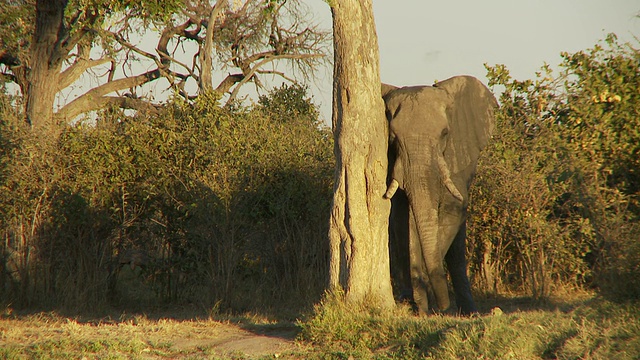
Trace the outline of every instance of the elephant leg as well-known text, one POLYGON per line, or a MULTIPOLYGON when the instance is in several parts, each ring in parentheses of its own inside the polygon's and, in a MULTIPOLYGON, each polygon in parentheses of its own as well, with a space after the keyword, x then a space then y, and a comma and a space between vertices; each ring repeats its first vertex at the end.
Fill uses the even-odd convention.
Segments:
POLYGON ((391 273, 397 295, 400 301, 406 300, 410 301, 412 298, 412 291, 410 263, 410 248, 409 243, 410 229, 408 201, 406 195, 403 190, 398 190, 392 199, 392 204, 390 220, 389 245, 391 268, 391 273))
POLYGON ((464 315, 469 315, 478 312, 472 297, 471 290, 466 267, 466 220, 459 227, 457 233, 454 238, 452 243, 447 252, 445 258, 454 289, 456 304, 459 312, 464 315))

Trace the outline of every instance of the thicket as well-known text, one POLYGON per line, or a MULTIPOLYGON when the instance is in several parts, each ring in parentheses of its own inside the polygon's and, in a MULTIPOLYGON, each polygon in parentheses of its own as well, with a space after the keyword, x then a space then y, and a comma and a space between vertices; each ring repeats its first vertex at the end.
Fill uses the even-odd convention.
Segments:
MULTIPOLYGON (((167 302, 189 302, 208 308, 243 310, 251 308, 292 309, 319 299, 326 284, 328 247, 326 238, 333 172, 332 135, 318 123, 318 112, 301 86, 282 86, 250 106, 221 107, 215 95, 201 95, 193 104, 173 99, 153 116, 128 116, 116 109, 100 112, 94 124, 81 123, 65 127, 56 142, 41 141, 24 123, 19 98, 1 95, 0 107, 0 302, 14 306, 42 306, 151 305, 167 302)), ((565 55, 558 74, 546 65, 533 80, 513 80, 505 66, 488 67, 490 86, 501 92, 495 135, 481 159, 471 198, 469 233, 469 267, 475 291, 493 295, 513 291, 544 299, 559 286, 594 287, 615 298, 640 297, 640 225, 640 51, 629 44, 619 44, 613 35, 592 49, 565 55)))
POLYGON ((472 271, 477 288, 493 293, 505 291, 525 291, 537 298, 545 298, 558 286, 596 286, 615 297, 636 298, 640 297, 640 227, 638 223, 640 210, 640 51, 629 44, 619 44, 614 34, 590 50, 564 55, 558 75, 546 64, 533 80, 518 81, 512 78, 505 66, 488 67, 489 85, 502 90, 499 100, 501 107, 497 114, 497 132, 480 162, 471 202, 470 246, 472 271))
POLYGON ((94 125, 79 124, 65 128, 56 144, 44 145, 36 140, 4 98, 2 123, 3 175, 0 198, 2 236, 1 301, 18 306, 94 306, 108 303, 152 305, 167 301, 190 302, 207 307, 241 310, 251 307, 265 308, 311 302, 319 297, 326 283, 327 261, 326 232, 333 166, 330 132, 317 125, 317 111, 301 86, 284 86, 263 97, 257 106, 222 108, 214 96, 200 96, 192 105, 177 100, 167 105, 157 117, 128 117, 115 109, 100 113, 94 125), (279 111, 286 104, 289 114, 279 111))

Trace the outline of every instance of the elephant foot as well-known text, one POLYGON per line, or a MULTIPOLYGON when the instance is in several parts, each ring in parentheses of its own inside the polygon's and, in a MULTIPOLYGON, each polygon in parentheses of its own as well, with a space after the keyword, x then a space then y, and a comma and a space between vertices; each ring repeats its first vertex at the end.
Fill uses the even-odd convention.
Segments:
POLYGON ((479 314, 479 312, 473 303, 471 306, 469 306, 457 307, 458 313, 463 316, 471 316, 479 314))
POLYGON ((429 314, 430 311, 429 306, 429 301, 427 296, 421 297, 416 297, 414 293, 414 298, 412 304, 413 309, 416 314, 421 315, 425 315, 429 314))
POLYGON ((406 288, 402 290, 401 290, 397 296, 396 301, 400 303, 409 303, 413 302, 413 297, 412 292, 410 288, 406 288))
POLYGON ((429 314, 429 310, 424 308, 424 304, 423 306, 421 306, 414 301, 413 301, 409 304, 411 304, 412 312, 417 316, 425 316, 429 314))

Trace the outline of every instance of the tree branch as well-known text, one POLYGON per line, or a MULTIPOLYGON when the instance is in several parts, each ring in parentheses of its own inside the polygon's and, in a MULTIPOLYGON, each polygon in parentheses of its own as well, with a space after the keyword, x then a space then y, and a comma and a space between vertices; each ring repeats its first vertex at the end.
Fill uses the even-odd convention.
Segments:
POLYGON ((22 64, 20 58, 11 53, 6 50, 2 49, 0 49, 0 64, 3 64, 8 66, 9 67, 18 66, 22 64))
POLYGON ((68 31, 66 34, 64 40, 61 41, 61 52, 67 54, 72 51, 75 46, 79 44, 82 39, 91 31, 90 27, 95 25, 95 23, 98 18, 98 13, 95 9, 90 12, 80 9, 75 11, 75 14, 69 19, 68 28, 71 29, 75 28, 80 30, 74 32, 73 37, 68 31), (84 25, 81 24, 82 21, 84 25))
POLYGON ((18 83, 18 79, 17 78, 14 74, 2 72, 1 74, 0 72, 0 77, 4 77, 7 78, 11 81, 15 83, 18 83))
POLYGON ((208 20, 205 40, 200 54, 201 60, 201 66, 199 86, 201 91, 210 90, 212 89, 212 68, 213 70, 212 59, 215 21, 223 7, 227 5, 227 0, 218 0, 212 9, 208 20))
POLYGON ((226 77, 217 87, 215 91, 220 93, 223 94, 227 93, 235 84, 243 80, 244 79, 244 75, 240 73, 241 74, 231 74, 226 77))
POLYGON ((161 65, 162 61, 157 58, 158 57, 153 54, 142 50, 134 45, 130 43, 121 36, 121 35, 113 33, 109 33, 115 40, 123 46, 132 51, 147 58, 151 59, 159 65, 161 65))
POLYGON ((128 97, 109 96, 105 97, 101 97, 94 101, 81 112, 74 115, 77 116, 87 112, 99 110, 108 107, 116 107, 124 109, 130 109, 145 112, 152 114, 157 114, 158 110, 157 107, 145 100, 136 98, 128 97))
POLYGON ((135 87, 157 79, 161 76, 161 71, 158 69, 132 77, 115 80, 104 84, 90 90, 63 107, 56 113, 56 117, 63 119, 65 121, 69 121, 81 114, 96 109, 96 104, 101 103, 107 94, 118 91, 135 87))
POLYGON ((228 100, 227 99, 227 104, 231 103, 236 98, 239 91, 240 87, 250 80, 261 67, 267 63, 272 62, 276 60, 287 59, 291 60, 296 59, 305 59, 319 57, 323 56, 319 54, 285 54, 283 55, 278 55, 268 56, 259 62, 246 74, 244 74, 244 77, 234 89, 231 94, 228 100))
POLYGON ((296 81, 295 79, 287 76, 284 72, 273 70, 257 70, 259 71, 255 71, 259 74, 266 74, 277 75, 292 83, 295 83, 296 81))
POLYGON ((25 91, 28 85, 27 76, 27 69, 23 64, 20 58, 11 53, 7 51, 0 50, 0 63, 6 66, 13 74, 3 72, 2 75, 9 79, 11 81, 15 83, 20 87, 22 94, 25 94, 25 91))
POLYGON ((60 80, 57 86, 58 91, 64 89, 75 82, 87 69, 104 64, 105 63, 112 62, 112 59, 107 58, 95 59, 94 60, 90 59, 78 58, 72 65, 63 71, 60 75, 60 80))
POLYGON ((164 29, 160 38, 158 41, 158 45, 156 51, 160 54, 162 63, 165 63, 171 60, 171 56, 169 55, 169 51, 167 50, 169 42, 173 37, 173 36, 178 34, 186 38, 194 40, 199 40, 197 35, 201 30, 201 26, 200 22, 194 21, 191 18, 181 25, 173 27, 168 26, 164 29), (190 31, 185 30, 194 24, 197 25, 197 29, 190 31))

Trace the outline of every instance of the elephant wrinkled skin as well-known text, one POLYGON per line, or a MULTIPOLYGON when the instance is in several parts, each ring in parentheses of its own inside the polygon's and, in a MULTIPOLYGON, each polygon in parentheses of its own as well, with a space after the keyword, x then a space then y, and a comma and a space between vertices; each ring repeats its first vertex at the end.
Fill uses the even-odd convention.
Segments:
POLYGON ((419 312, 426 313, 429 309, 429 293, 434 297, 438 309, 445 310, 450 306, 449 294, 444 264, 445 260, 453 286, 457 308, 460 313, 467 314, 477 312, 471 293, 467 272, 465 255, 466 237, 466 212, 470 188, 480 152, 486 145, 491 136, 494 125, 494 110, 498 104, 488 88, 475 78, 468 76, 457 76, 430 86, 398 87, 382 84, 382 93, 389 122, 389 182, 388 189, 384 196, 392 201, 390 221, 390 245, 393 268, 399 270, 394 272, 394 282, 414 303, 419 312))

